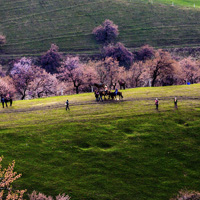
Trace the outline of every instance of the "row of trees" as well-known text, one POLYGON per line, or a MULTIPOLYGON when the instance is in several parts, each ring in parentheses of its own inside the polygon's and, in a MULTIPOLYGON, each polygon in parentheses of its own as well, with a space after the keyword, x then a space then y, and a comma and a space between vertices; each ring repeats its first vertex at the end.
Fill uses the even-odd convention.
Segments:
MULTIPOLYGON (((49 63, 47 70, 42 66, 36 66, 30 58, 22 58, 13 65, 13 67, 7 76, 0 69, 0 95, 4 96, 8 94, 12 97, 16 92, 21 99, 25 99, 27 95, 32 98, 55 95, 70 92, 74 89, 76 93, 88 91, 91 91, 91 87, 96 83, 106 83, 110 89, 120 81, 125 81, 128 87, 160 86, 171 85, 184 84, 187 82, 195 83, 199 82, 200 76, 200 62, 192 59, 193 58, 186 58, 179 61, 174 60, 168 52, 161 50, 152 50, 155 52, 149 57, 147 53, 144 60, 133 63, 128 69, 124 66, 120 66, 120 62, 112 57, 107 57, 104 59, 96 61, 89 61, 86 63, 81 62, 78 56, 73 57, 69 56, 65 57, 63 62, 59 66, 54 67, 55 71, 54 73, 47 72, 51 65, 49 63)), ((142 50, 147 49, 147 47, 143 47, 142 50)))

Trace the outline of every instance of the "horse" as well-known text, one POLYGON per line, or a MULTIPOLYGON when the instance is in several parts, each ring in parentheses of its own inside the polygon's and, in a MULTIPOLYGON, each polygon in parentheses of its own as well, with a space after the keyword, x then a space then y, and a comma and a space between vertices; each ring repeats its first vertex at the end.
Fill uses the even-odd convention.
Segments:
POLYGON ((98 88, 98 90, 101 88, 105 88, 105 84, 101 83, 94 83, 94 86, 98 88))
POLYGON ((6 97, 5 100, 6 107, 9 107, 7 106, 8 102, 10 102, 10 106, 12 106, 12 103, 13 101, 11 97, 6 97))
POLYGON ((105 96, 107 96, 107 94, 110 98, 110 93, 112 92, 109 91, 101 91, 99 92, 100 96, 104 96, 104 100, 106 99, 105 96))
POLYGON ((5 97, 1 96, 1 101, 3 109, 4 107, 4 103, 7 108, 8 106, 8 102, 10 102, 10 106, 12 106, 12 98, 8 96, 9 97, 5 97))
POLYGON ((121 96, 122 100, 123 98, 122 92, 117 92, 117 94, 114 92, 110 92, 109 97, 110 98, 111 96, 112 100, 113 100, 115 96, 115 100, 118 94, 119 97, 119 101, 121 96))
POLYGON ((126 86, 126 82, 124 81, 118 81, 119 85, 120 85, 120 89, 124 89, 125 91, 126 86))

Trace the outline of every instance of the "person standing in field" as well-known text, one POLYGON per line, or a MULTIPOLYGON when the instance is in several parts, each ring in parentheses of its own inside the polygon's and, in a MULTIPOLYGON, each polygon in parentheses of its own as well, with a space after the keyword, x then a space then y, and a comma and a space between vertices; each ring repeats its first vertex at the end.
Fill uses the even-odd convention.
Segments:
POLYGON ((155 100, 156 110, 158 110, 158 108, 159 102, 157 97, 155 100))
POLYGON ((3 96, 1 96, 1 101, 3 109, 4 107, 5 100, 3 96))
POLYGON ((105 93, 107 96, 108 89, 107 85, 105 85, 105 93))
POLYGON ((66 110, 70 110, 69 105, 69 101, 67 100, 65 104, 66 106, 66 110))
POLYGON ((178 101, 176 97, 174 99, 174 103, 175 109, 178 109, 177 104, 178 101))

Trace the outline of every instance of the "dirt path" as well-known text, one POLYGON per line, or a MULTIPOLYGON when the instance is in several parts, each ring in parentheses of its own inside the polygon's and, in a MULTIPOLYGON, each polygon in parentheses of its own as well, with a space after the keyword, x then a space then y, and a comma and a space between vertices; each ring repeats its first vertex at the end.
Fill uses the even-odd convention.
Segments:
MULTIPOLYGON (((156 98, 150 97, 148 98, 130 98, 122 100, 106 100, 102 102, 96 102, 95 100, 82 102, 78 103, 72 102, 70 103, 70 107, 82 105, 89 105, 98 104, 119 103, 128 102, 133 101, 131 102, 138 101, 151 101, 153 104, 155 99, 156 98)), ((64 103, 58 103, 54 105, 42 106, 34 106, 30 108, 20 109, 16 109, 12 110, 5 108, 1 110, 0 109, 0 113, 10 113, 27 112, 43 110, 47 110, 51 109, 62 108, 64 109, 66 107, 62 104, 64 103)), ((177 97, 179 101, 186 100, 200 100, 200 97, 195 97, 177 96, 177 97)), ((168 100, 173 100, 174 96, 168 96, 170 97, 157 98, 161 101, 168 100)))

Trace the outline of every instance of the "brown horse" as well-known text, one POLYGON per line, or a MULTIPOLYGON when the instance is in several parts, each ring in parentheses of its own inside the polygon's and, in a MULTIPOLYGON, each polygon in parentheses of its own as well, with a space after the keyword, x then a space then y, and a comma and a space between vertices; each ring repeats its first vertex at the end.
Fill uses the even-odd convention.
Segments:
POLYGON ((119 85, 120 85, 120 89, 124 89, 125 91, 126 86, 126 82, 124 81, 118 81, 119 85))
POLYGON ((105 84, 101 83, 94 83, 94 86, 98 88, 98 90, 102 88, 105 88, 105 84))
POLYGON ((123 100, 123 97, 122 92, 117 92, 117 94, 116 96, 116 93, 114 92, 110 92, 109 97, 110 98, 111 97, 113 101, 114 97, 116 100, 116 98, 118 94, 119 97, 119 101, 121 97, 123 100))
POLYGON ((106 98, 106 96, 109 96, 110 99, 110 93, 112 92, 108 91, 101 91, 99 92, 100 96, 104 96, 104 101, 106 98))

